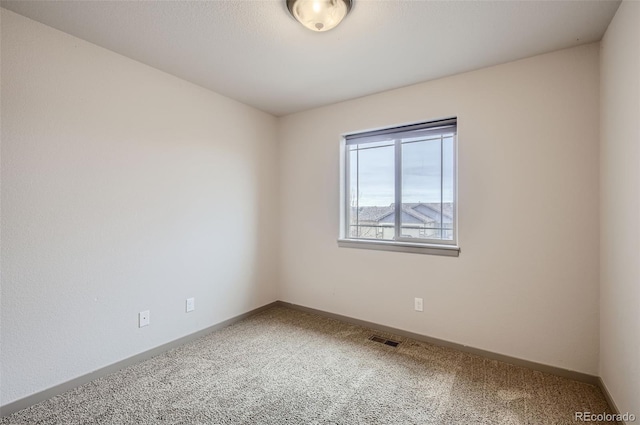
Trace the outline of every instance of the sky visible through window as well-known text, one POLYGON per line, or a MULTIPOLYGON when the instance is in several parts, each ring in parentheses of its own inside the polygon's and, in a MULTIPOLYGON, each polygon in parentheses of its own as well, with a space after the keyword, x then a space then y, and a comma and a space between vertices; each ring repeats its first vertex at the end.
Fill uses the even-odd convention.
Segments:
MULTIPOLYGON (((441 200, 446 203, 453 202, 453 157, 454 153, 452 136, 448 135, 442 138, 428 138, 404 139, 402 145, 402 203, 439 203, 441 200)), ((359 150, 350 151, 350 174, 352 206, 390 206, 394 201, 395 181, 394 174, 394 143, 385 142, 365 145, 361 145, 359 150)))

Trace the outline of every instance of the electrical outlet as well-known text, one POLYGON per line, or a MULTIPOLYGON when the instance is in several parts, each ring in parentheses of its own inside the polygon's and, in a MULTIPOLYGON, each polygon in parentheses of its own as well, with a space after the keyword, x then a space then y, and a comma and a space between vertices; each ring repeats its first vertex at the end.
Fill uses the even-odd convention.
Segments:
POLYGON ((193 298, 189 298, 187 299, 186 300, 186 312, 191 312, 195 310, 195 299, 193 298))
POLYGON ((415 311, 423 312, 423 299, 421 298, 415 298, 414 301, 414 307, 415 311))
POLYGON ((151 311, 147 310, 139 313, 139 328, 144 327, 149 325, 150 323, 150 312, 151 311))

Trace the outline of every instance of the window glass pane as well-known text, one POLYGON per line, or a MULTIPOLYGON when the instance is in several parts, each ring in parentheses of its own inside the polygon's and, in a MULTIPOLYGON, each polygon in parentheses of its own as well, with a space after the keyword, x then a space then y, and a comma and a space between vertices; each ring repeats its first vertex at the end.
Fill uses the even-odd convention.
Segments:
POLYGON ((394 146, 388 143, 380 145, 367 144, 359 145, 349 153, 350 178, 349 197, 350 208, 349 231, 350 237, 393 240, 395 235, 393 210, 394 194, 394 146))
POLYGON ((444 234, 442 227, 443 222, 442 205, 443 200, 442 171, 442 137, 431 137, 430 138, 412 139, 403 140, 402 147, 402 156, 401 233, 401 237, 421 239, 442 239, 444 234))
POLYGON ((349 223, 348 228, 348 237, 355 238, 359 237, 358 227, 357 204, 358 172, 357 151, 357 146, 353 146, 353 149, 349 153, 349 194, 348 198, 349 208, 349 215, 348 219, 349 223))
POLYGON ((454 182, 454 139, 453 135, 447 135, 443 139, 443 206, 442 225, 443 229, 442 240, 453 240, 453 229, 454 209, 453 207, 455 191, 454 182))

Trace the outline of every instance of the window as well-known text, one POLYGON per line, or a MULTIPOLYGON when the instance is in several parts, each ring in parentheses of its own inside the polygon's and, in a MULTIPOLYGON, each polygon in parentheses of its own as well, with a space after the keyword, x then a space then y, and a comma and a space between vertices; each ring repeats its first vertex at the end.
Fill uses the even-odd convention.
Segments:
POLYGON ((342 223, 339 246, 414 252, 458 256, 456 225, 456 148, 457 120, 452 118, 443 120, 346 135, 343 144, 344 160, 343 177, 342 223))

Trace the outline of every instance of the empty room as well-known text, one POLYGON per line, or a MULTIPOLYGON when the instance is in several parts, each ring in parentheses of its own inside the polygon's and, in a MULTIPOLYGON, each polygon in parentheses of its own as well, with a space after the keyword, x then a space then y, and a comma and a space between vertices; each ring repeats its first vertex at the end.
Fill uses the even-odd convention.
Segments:
POLYGON ((1 0, 0 101, 0 424, 629 424, 640 422, 640 0, 457 1, 359 0, 77 1, 1 0))

